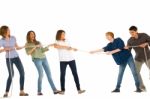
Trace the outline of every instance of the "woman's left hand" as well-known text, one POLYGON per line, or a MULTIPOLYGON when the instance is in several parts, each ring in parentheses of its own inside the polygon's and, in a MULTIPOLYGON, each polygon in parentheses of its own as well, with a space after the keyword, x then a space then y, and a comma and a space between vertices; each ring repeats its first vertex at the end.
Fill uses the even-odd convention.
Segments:
POLYGON ((74 48, 73 47, 73 51, 78 51, 78 49, 74 48))

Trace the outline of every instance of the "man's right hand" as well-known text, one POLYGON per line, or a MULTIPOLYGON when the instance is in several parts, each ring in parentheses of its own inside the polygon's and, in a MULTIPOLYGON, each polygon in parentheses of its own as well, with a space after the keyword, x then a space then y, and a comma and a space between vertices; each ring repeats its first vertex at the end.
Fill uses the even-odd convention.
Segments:
POLYGON ((149 45, 147 44, 149 43, 144 43, 140 45, 139 46, 139 47, 144 48, 149 45))
POLYGON ((129 46, 125 46, 124 49, 129 49, 129 46))
POLYGON ((95 53, 95 51, 91 51, 88 53, 93 54, 95 53))

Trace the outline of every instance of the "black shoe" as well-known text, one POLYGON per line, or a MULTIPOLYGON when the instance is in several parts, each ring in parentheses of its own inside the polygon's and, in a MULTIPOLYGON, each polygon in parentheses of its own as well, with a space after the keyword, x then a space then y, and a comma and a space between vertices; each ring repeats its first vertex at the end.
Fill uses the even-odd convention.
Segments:
POLYGON ((41 96, 44 94, 42 92, 37 92, 39 93, 36 95, 41 96))
POLYGON ((116 92, 120 92, 120 89, 116 89, 112 91, 112 93, 116 92))
POLYGON ((8 97, 8 94, 4 94, 3 97, 6 98, 8 97))
POLYGON ((139 88, 137 88, 135 92, 138 92, 139 93, 143 91, 139 88))

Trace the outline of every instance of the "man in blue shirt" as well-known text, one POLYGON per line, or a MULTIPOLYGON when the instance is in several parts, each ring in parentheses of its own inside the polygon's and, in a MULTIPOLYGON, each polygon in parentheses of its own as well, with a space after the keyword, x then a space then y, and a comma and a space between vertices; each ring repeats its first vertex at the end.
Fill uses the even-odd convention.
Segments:
POLYGON ((120 89, 123 76, 127 63, 128 64, 130 68, 135 81, 136 89, 135 93, 136 92, 142 92, 142 90, 140 88, 140 83, 139 79, 135 66, 133 58, 131 52, 128 50, 124 49, 125 46, 123 40, 120 38, 118 38, 114 39, 114 34, 111 32, 107 32, 106 34, 106 38, 111 42, 107 44, 107 46, 101 49, 100 49, 93 51, 89 52, 91 53, 102 52, 102 51, 107 53, 108 55, 112 55, 114 59, 117 64, 118 66, 119 64, 119 71, 117 83, 116 88, 111 92, 120 92, 120 89))

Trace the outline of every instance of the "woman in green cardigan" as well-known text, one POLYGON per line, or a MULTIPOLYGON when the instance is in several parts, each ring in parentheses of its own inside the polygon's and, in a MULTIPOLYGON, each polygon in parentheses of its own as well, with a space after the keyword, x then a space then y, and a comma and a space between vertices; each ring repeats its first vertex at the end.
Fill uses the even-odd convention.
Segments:
POLYGON ((51 76, 51 72, 49 66, 46 56, 44 53, 44 52, 48 51, 48 47, 52 46, 54 45, 48 45, 48 46, 44 48, 42 47, 40 42, 36 40, 36 35, 34 31, 29 31, 27 34, 26 38, 27 40, 26 47, 26 51, 28 55, 31 55, 33 63, 34 63, 37 69, 39 75, 38 80, 38 91, 37 95, 43 95, 41 91, 42 89, 42 84, 43 72, 43 68, 47 76, 47 78, 52 89, 54 93, 54 94, 58 94, 60 91, 57 90, 54 84, 51 76))

